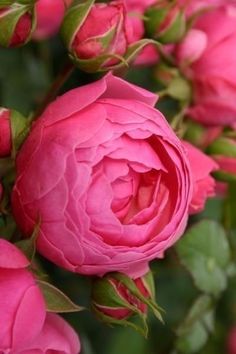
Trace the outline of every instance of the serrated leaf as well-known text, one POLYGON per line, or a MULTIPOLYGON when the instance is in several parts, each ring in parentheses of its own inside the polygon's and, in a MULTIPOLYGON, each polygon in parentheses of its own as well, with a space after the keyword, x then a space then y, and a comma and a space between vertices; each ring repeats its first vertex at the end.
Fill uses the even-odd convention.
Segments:
POLYGON ((51 284, 41 280, 37 280, 37 282, 44 296, 45 301, 46 303, 46 307, 48 312, 65 313, 76 312, 81 311, 84 309, 72 302, 72 300, 60 290, 51 284))
POLYGON ((185 354, 189 354, 198 352, 205 344, 208 338, 210 332, 212 332, 214 327, 214 316, 213 307, 214 305, 212 299, 206 295, 201 295, 195 302, 183 322, 179 327, 176 332, 178 337, 176 343, 176 347, 179 352, 185 354))
POLYGON ((180 241, 176 244, 176 249, 181 262, 188 270, 191 274, 197 287, 204 292, 217 296, 226 288, 227 280, 226 270, 230 262, 230 253, 229 244, 224 230, 221 225, 213 221, 204 220, 196 224, 186 232, 180 241))

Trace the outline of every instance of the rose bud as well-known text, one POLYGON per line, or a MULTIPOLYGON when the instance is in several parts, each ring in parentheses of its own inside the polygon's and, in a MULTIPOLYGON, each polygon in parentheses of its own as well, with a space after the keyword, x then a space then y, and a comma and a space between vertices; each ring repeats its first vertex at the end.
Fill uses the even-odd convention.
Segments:
POLYGON ((81 4, 76 3, 68 10, 63 22, 61 33, 66 46, 68 47, 70 55, 76 64, 82 69, 93 72, 121 61, 121 57, 126 53, 128 46, 128 31, 130 30, 126 18, 126 11, 124 2, 120 1, 112 1, 109 3, 97 3, 93 5, 94 1, 88 1, 81 4))
POLYGON ((236 120, 236 57, 231 49, 236 47, 236 7, 231 5, 220 6, 201 13, 200 13, 193 25, 192 29, 184 40, 176 48, 176 63, 181 67, 182 72, 191 83, 193 91, 192 103, 186 114, 194 120, 208 126, 220 126, 232 125, 236 120))
POLYGON ((214 197, 216 193, 215 192, 215 188, 216 186, 214 178, 209 174, 219 168, 216 162, 201 151, 189 143, 183 140, 183 144, 186 149, 189 160, 194 182, 193 195, 189 208, 189 214, 195 214, 201 212, 204 208, 206 200, 210 197, 214 197))
POLYGON ((219 166, 219 170, 215 174, 215 176, 219 181, 226 182, 236 181, 236 138, 231 138, 223 136, 217 139, 208 147, 207 151, 211 156, 216 161, 219 166))
POLYGON ((16 164, 17 175, 12 197, 12 205, 15 219, 25 236, 30 236, 40 217, 39 234, 37 240, 37 249, 46 257, 61 266, 77 273, 103 275, 109 272, 119 271, 135 278, 148 272, 148 264, 151 259, 162 258, 165 250, 175 243, 182 235, 187 221, 189 204, 192 197, 192 178, 188 159, 182 144, 166 121, 161 112, 154 108, 157 99, 156 95, 108 73, 105 77, 91 84, 71 90, 53 102, 37 120, 17 155, 16 164))
POLYGON ((32 36, 33 39, 38 40, 48 39, 57 33, 63 20, 65 13, 67 7, 71 4, 72 0, 37 0, 35 8, 37 19, 37 23, 36 28, 32 36))
POLYGON ((142 320, 146 321, 147 313, 149 308, 154 311, 155 315, 161 320, 162 320, 159 307, 156 304, 154 299, 155 295, 154 282, 151 271, 145 275, 136 279, 132 279, 121 273, 111 273, 102 278, 98 278, 93 281, 92 290, 92 309, 99 319, 109 324, 115 323, 124 324, 131 324, 127 320, 134 315, 140 316, 142 320))
POLYGON ((207 127, 194 121, 190 119, 186 120, 185 121, 185 128, 184 139, 188 141, 193 145, 194 145, 199 148, 204 150, 205 149, 217 138, 221 135, 222 131, 222 127, 218 126, 212 127, 207 127))
POLYGON ((12 153, 12 157, 14 157, 17 151, 21 145, 26 136, 28 132, 28 127, 30 122, 23 116, 18 112, 11 109, 11 110, 4 108, 0 108, 0 158, 10 156, 12 153))
POLYGON ((0 46, 7 47, 17 47, 26 44, 30 39, 35 26, 34 1, 32 0, 20 1, 20 0, 6 6, 7 5, 0 5, 0 46))
POLYGON ((3 108, 1 108, 0 111, 0 158, 3 157, 9 156, 11 154, 12 144, 11 124, 10 123, 10 110, 3 108))
POLYGON ((159 0, 155 5, 151 7, 145 12, 145 16, 146 20, 145 22, 146 30, 149 36, 165 44, 170 43, 175 43, 181 40, 185 33, 186 29, 186 20, 184 12, 175 1, 171 3, 166 0, 159 0))

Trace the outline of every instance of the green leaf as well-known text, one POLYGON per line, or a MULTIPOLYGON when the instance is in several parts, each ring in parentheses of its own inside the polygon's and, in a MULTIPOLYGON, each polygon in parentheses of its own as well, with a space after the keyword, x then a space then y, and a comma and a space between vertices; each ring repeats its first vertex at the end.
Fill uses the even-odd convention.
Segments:
POLYGON ((61 313, 65 313, 82 311, 84 309, 74 303, 61 291, 57 288, 55 287, 51 284, 41 280, 37 280, 37 282, 44 296, 45 301, 46 303, 47 311, 52 312, 61 313))
POLYGON ((176 347, 179 353, 189 354, 198 352, 205 344, 208 338, 210 332, 212 332, 214 328, 214 323, 213 302, 211 298, 207 295, 203 295, 196 300, 182 324, 179 327, 176 332, 178 337, 176 343, 176 347))
POLYGON ((217 222, 205 220, 196 224, 186 232, 182 239, 177 244, 176 249, 181 262, 188 270, 191 274, 197 287, 204 292, 217 296, 226 288, 227 280, 226 270, 230 262, 230 253, 229 244, 224 230, 217 222))
POLYGON ((21 249, 21 250, 31 262, 34 258, 36 250, 36 241, 39 233, 40 223, 40 221, 35 227, 31 237, 28 239, 22 240, 16 243, 16 246, 21 249))

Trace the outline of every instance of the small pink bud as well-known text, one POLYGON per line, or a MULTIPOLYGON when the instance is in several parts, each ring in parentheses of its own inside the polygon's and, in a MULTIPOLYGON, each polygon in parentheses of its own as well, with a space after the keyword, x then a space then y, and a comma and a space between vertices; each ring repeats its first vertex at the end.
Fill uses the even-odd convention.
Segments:
POLYGON ((5 157, 9 155, 10 155, 12 146, 11 136, 10 119, 10 111, 2 108, 1 110, 0 108, 0 157, 5 157))
POLYGON ((28 0, 22 1, 18 0, 13 2, 6 6, 0 4, 0 46, 7 47, 15 47, 23 45, 29 41, 31 37, 31 34, 34 29, 35 25, 34 6, 34 0, 28 0))
POLYGON ((155 302, 154 297, 154 285, 151 271, 144 276, 136 279, 132 279, 121 273, 112 273, 108 274, 102 278, 99 278, 94 281, 92 291, 92 308, 98 318, 107 323, 116 323, 130 325, 129 319, 134 315, 138 315, 145 324, 148 310, 150 308, 161 321, 161 316, 159 312, 159 308, 155 302))

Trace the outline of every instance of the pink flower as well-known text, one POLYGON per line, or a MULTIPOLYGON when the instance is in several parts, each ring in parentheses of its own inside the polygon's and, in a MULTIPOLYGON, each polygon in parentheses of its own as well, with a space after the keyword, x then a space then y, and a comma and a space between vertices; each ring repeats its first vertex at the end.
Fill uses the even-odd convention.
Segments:
POLYGON ((37 26, 33 36, 34 39, 39 40, 46 39, 54 35, 58 32, 64 16, 67 5, 68 7, 73 0, 38 0, 36 4, 37 26))
POLYGON ((79 339, 77 335, 73 329, 66 321, 56 314, 48 313, 45 320, 43 327, 41 331, 34 341, 24 348, 19 354, 46 354, 51 353, 76 354, 80 354, 80 343, 79 339))
POLYGON ((196 22, 193 29, 189 34, 184 41, 177 49, 177 57, 184 73, 192 81, 193 89, 193 104, 187 113, 195 120, 207 125, 230 125, 236 121, 236 53, 232 50, 236 45, 236 10, 235 6, 228 5, 213 9, 202 14, 196 22), (191 63, 190 67, 181 65, 187 61, 191 63))
POLYGON ((11 151, 11 144, 12 146, 11 137, 10 117, 10 111, 6 109, 2 108, 1 110, 0 108, 0 157, 4 157, 10 155, 11 151))
MULTIPOLYGON (((200 11, 204 11, 217 7, 221 5, 227 4, 231 2, 231 0, 186 0, 178 0, 178 3, 179 5, 184 7, 186 12, 187 16, 191 16, 195 14, 200 11)), ((233 3, 234 0, 232 0, 233 3)))
POLYGON ((0 352, 4 352, 8 350, 12 353, 18 353, 29 343, 33 341, 42 329, 46 313, 45 304, 41 293, 32 274, 28 271, 29 262, 21 252, 12 244, 0 238, 0 316, 1 320, 0 341, 0 352))
POLYGON ((189 143, 183 140, 183 144, 186 149, 187 150, 193 177, 194 184, 193 195, 189 209, 189 213, 193 214, 201 212, 204 208, 206 200, 210 197, 215 196, 215 182, 214 178, 210 176, 210 173, 218 169, 218 165, 213 160, 198 149, 189 143))
POLYGON ((60 97, 48 107, 40 119, 36 123, 18 155, 17 162, 17 176, 12 198, 15 219, 25 234, 29 235, 40 218, 40 232, 37 245, 40 252, 55 263, 75 272, 86 274, 102 274, 112 271, 118 271, 131 275, 135 278, 146 273, 149 260, 163 256, 164 251, 176 242, 185 228, 190 200, 192 196, 192 182, 187 158, 181 144, 160 112, 153 108, 157 96, 109 74, 97 82, 71 91, 60 97))
POLYGON ((230 330, 227 340, 227 349, 228 349, 227 353, 230 354, 236 354, 236 327, 234 327, 230 330))

